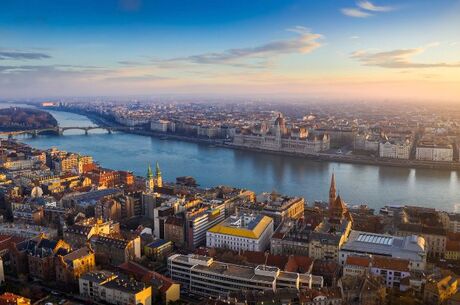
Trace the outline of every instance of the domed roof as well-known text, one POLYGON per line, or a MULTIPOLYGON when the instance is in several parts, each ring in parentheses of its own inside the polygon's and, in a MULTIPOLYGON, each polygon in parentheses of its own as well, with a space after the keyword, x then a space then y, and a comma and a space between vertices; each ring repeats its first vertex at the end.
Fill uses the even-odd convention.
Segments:
POLYGON ((31 197, 33 198, 37 198, 42 196, 43 195, 43 191, 39 186, 35 186, 32 190, 31 193, 31 197))

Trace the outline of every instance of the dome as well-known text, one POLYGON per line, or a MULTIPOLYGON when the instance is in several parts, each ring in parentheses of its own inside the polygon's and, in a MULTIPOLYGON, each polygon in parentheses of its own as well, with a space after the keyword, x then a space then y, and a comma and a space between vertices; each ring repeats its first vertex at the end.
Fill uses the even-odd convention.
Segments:
POLYGON ((43 191, 39 186, 35 186, 32 190, 31 193, 31 197, 34 198, 38 198, 42 196, 43 195, 43 191))

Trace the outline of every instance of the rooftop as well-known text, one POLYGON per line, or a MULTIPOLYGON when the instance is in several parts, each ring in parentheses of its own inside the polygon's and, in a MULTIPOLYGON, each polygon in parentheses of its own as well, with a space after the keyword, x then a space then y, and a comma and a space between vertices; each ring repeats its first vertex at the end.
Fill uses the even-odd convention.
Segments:
POLYGON ((426 254, 425 242, 424 238, 416 235, 401 237, 383 234, 376 234, 352 230, 346 243, 342 246, 341 251, 346 251, 360 253, 388 256, 415 261, 421 261, 426 254))
POLYGON ((240 216, 232 216, 215 226, 208 230, 208 232, 213 233, 234 236, 249 238, 254 239, 258 239, 265 231, 270 224, 273 223, 273 219, 267 216, 261 215, 256 216, 244 214, 240 216))

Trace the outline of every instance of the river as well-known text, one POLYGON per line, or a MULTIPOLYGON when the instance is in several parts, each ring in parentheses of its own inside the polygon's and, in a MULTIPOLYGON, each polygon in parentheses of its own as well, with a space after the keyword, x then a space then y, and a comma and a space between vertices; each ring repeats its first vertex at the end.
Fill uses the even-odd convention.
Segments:
MULTIPOLYGON (((258 192, 275 190, 283 194, 304 196, 309 203, 318 200, 327 200, 331 173, 335 173, 338 191, 342 198, 349 204, 359 204, 364 203, 376 209, 388 204, 409 204, 430 207, 450 211, 460 211, 460 183, 457 172, 441 170, 403 168, 306 160, 302 158, 214 147, 202 144, 170 140, 162 140, 158 138, 122 133, 109 134, 100 130, 95 130, 86 135, 81 131, 66 131, 64 136, 43 135, 35 138, 24 136, 21 140, 35 147, 44 149, 54 146, 60 149, 90 155, 103 166, 108 168, 129 170, 138 175, 145 175, 149 163, 153 165, 157 160, 162 170, 163 176, 167 181, 174 181, 175 177, 187 175, 195 177, 201 186, 229 185, 251 189, 258 192)), ((90 126, 94 125, 88 118, 73 113, 49 111, 58 121, 60 126, 90 126)))

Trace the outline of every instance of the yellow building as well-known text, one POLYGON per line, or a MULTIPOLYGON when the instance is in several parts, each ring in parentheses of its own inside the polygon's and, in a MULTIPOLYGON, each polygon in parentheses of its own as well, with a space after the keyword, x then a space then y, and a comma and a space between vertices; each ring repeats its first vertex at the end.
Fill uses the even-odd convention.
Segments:
POLYGON ((154 241, 144 246, 144 254, 149 257, 156 258, 163 258, 167 256, 172 252, 173 248, 173 243, 172 241, 168 241, 161 239, 154 241))
POLYGON ((83 247, 68 254, 63 256, 58 256, 58 261, 56 265, 56 278, 58 282, 68 284, 73 283, 77 283, 79 278, 82 274, 86 273, 95 269, 95 255, 93 250, 88 247, 83 247))
POLYGON ((458 279, 450 275, 449 275, 438 281, 434 280, 430 280, 426 283, 424 293, 424 304, 429 305, 441 304, 456 293, 458 288, 458 279))
POLYGON ((0 296, 0 305, 29 305, 31 304, 31 300, 22 296, 7 292, 6 292, 1 295, 0 296))

